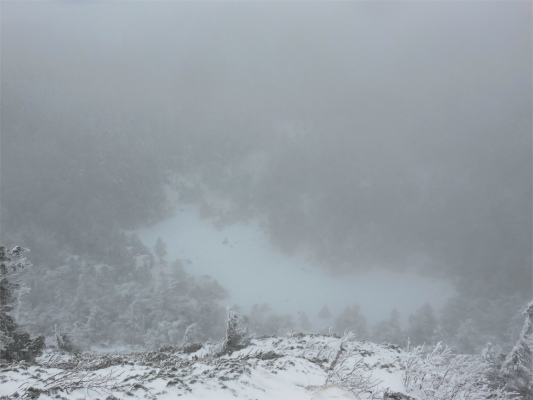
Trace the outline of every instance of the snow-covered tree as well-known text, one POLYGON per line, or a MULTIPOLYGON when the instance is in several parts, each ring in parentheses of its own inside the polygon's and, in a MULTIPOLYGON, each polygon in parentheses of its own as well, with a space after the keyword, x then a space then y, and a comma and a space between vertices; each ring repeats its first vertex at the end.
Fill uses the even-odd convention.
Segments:
POLYGON ((241 349, 247 347, 250 342, 250 338, 248 334, 248 329, 244 325, 242 317, 237 314, 230 306, 227 307, 226 324, 226 335, 222 345, 221 352, 223 354, 230 354, 233 352, 241 349))
POLYGON ((360 313, 360 308, 358 304, 354 304, 353 306, 347 306, 344 310, 335 320, 334 328, 336 332, 342 333, 346 331, 355 331, 358 338, 364 338, 367 336, 366 317, 360 313))
POLYGON ((12 311, 16 302, 16 292, 20 287, 19 282, 13 280, 13 277, 22 269, 31 266, 31 263, 23 256, 27 249, 17 246, 11 250, 0 244, 0 312, 4 314, 12 311))
POLYGON ((56 342, 58 349, 68 352, 74 352, 75 350, 74 346, 68 334, 58 329, 56 325, 54 330, 56 342))
POLYGON ((437 322, 432 308, 429 304, 425 304, 409 317, 409 324, 407 333, 413 345, 431 344, 433 341, 435 331, 437 327, 437 322))
POLYGON ((295 324, 293 318, 289 315, 285 315, 271 314, 266 318, 265 323, 265 327, 264 332, 267 334, 283 334, 295 328, 295 324))
POLYGON ((154 247, 154 251, 155 255, 159 258, 160 263, 166 263, 165 258, 167 254, 167 246, 165 242, 159 237, 158 236, 156 243, 154 247))
POLYGON ((304 311, 301 311, 299 314, 299 325, 301 329, 305 332, 309 332, 312 328, 312 324, 307 315, 304 311))
POLYGON ((15 306, 17 298, 16 292, 20 287, 20 283, 13 279, 21 269, 31 266, 31 263, 23 256, 27 249, 17 246, 11 250, 0 244, 0 358, 11 360, 31 360, 40 354, 44 345, 44 338, 42 336, 32 340, 29 334, 22 331, 11 314, 15 306))
POLYGON ((395 309, 393 309, 388 320, 382 321, 375 325, 373 331, 372 340, 376 342, 385 342, 397 344, 403 344, 405 340, 405 336, 401 329, 400 322, 400 316, 399 312, 395 309))
POLYGON ((328 319, 332 317, 332 315, 327 306, 328 305, 324 305, 322 309, 319 311, 318 316, 319 318, 324 319, 328 319))
POLYGON ((440 316, 438 330, 439 336, 437 341, 441 340, 449 345, 457 352, 462 353, 479 354, 488 342, 502 347, 502 351, 508 353, 522 330, 523 318, 521 314, 526 299, 521 294, 517 293, 512 295, 498 295, 489 299, 460 296, 450 299, 440 312, 440 316))
POLYGON ((274 313, 272 309, 266 304, 254 304, 251 311, 247 317, 247 323, 251 331, 256 334, 262 335, 283 334, 290 330, 295 328, 295 323, 290 315, 281 315, 274 313))
POLYGON ((506 358, 502 366, 501 371, 502 376, 510 390, 516 391, 522 395, 525 400, 533 399, 533 307, 533 302, 531 302, 523 313, 526 317, 525 323, 519 339, 516 344, 506 358))

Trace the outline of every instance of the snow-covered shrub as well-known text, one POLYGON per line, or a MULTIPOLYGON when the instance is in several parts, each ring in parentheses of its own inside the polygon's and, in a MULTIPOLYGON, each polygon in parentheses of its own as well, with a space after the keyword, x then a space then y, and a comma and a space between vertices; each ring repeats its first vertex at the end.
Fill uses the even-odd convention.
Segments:
POLYGON ((334 384, 350 391, 358 398, 375 399, 381 398, 378 393, 377 387, 382 382, 372 379, 371 372, 364 362, 362 357, 356 357, 353 347, 348 344, 356 338, 353 332, 346 332, 341 340, 339 348, 334 358, 331 362, 327 378, 325 384, 328 385, 334 384))
POLYGON ((403 381, 406 391, 424 400, 484 400, 489 399, 510 400, 519 398, 515 394, 505 391, 505 387, 491 388, 486 376, 490 366, 480 356, 464 355, 456 355, 451 352, 450 348, 439 342, 434 348, 427 349, 423 346, 416 347, 407 355, 404 365, 403 381))
POLYGON ((63 392, 68 394, 78 389, 83 389, 89 398, 93 398, 95 394, 102 398, 108 393, 112 399, 111 390, 115 385, 114 379, 121 374, 119 374, 113 370, 103 375, 93 372, 90 367, 81 362, 67 369, 61 371, 45 378, 37 378, 40 388, 30 385, 29 381, 19 386, 21 392, 20 397, 23 399, 36 399, 42 394, 58 397, 57 392, 63 392))

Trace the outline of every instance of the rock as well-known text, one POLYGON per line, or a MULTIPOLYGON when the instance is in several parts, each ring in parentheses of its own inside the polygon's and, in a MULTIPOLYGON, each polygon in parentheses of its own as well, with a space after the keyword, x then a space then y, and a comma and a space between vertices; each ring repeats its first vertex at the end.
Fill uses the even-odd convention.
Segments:
POLYGON ((400 392, 394 392, 390 393, 386 391, 384 394, 383 399, 386 400, 416 400, 415 398, 407 395, 400 392))

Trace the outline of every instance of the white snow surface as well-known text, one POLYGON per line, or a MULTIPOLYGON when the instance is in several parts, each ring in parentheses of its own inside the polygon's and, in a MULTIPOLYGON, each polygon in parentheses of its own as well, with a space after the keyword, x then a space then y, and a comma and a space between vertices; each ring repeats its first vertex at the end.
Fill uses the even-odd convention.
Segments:
POLYGON ((347 276, 335 277, 327 273, 324 268, 318 268, 303 254, 288 255, 273 247, 258 221, 246 223, 239 222, 217 229, 211 220, 201 218, 196 206, 179 205, 174 216, 156 225, 138 230, 138 235, 145 245, 153 247, 160 236, 167 245, 169 264, 178 259, 183 261, 187 272, 198 276, 206 274, 217 280, 229 293, 228 305, 238 304, 244 313, 248 313, 252 305, 267 303, 276 313, 295 315, 303 310, 313 322, 315 330, 320 330, 333 322, 317 319, 317 313, 326 304, 334 316, 338 315, 347 306, 357 303, 371 324, 388 318, 390 312, 394 307, 405 317, 419 308, 422 303, 427 302, 438 310, 455 292, 450 284, 417 275, 409 265, 402 273, 390 269, 373 266, 362 268, 363 272, 347 276))
POLYGON ((392 345, 378 345, 373 343, 324 335, 289 334, 283 337, 254 338, 246 348, 229 354, 217 355, 221 344, 206 345, 194 352, 172 348, 146 353, 110 353, 106 354, 86 353, 78 356, 56 353, 49 351, 32 364, 22 362, 0 365, 0 398, 11 399, 19 396, 30 398, 38 393, 40 399, 175 399, 253 399, 258 400, 291 399, 295 400, 346 399, 372 399, 372 393, 358 393, 346 383, 350 378, 349 372, 356 363, 355 376, 375 382, 373 398, 382 398, 384 390, 406 392, 402 382, 402 366, 405 356, 404 350, 392 345))

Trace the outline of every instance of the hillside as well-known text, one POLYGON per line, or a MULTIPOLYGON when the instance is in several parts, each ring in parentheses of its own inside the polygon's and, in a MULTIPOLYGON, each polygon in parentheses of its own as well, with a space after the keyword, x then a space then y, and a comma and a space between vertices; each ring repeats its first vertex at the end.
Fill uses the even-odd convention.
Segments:
MULTIPOLYGON (((357 340, 350 334, 340 337, 334 335, 300 334, 290 333, 283 337, 278 336, 255 338, 243 349, 224 355, 222 344, 190 345, 179 348, 165 348, 153 352, 68 355, 49 351, 32 363, 21 362, 2 365, 0 376, 0 398, 78 399, 82 398, 105 399, 224 399, 366 399, 399 398, 394 392, 408 393, 414 399, 486 399, 490 390, 482 383, 486 368, 479 357, 467 356, 453 357, 443 345, 425 355, 421 349, 413 349, 409 353, 394 345, 382 345, 357 340), (440 376, 438 386, 434 378, 440 376)), ((500 393, 496 399, 511 399, 500 393)))

